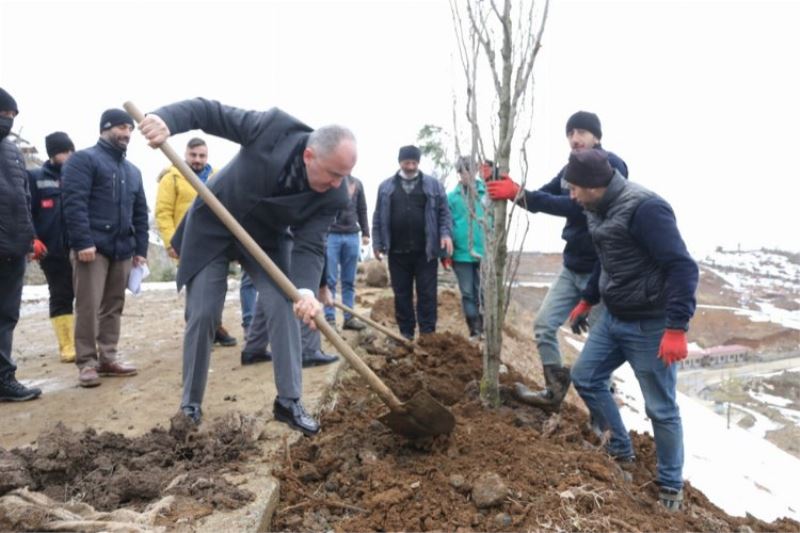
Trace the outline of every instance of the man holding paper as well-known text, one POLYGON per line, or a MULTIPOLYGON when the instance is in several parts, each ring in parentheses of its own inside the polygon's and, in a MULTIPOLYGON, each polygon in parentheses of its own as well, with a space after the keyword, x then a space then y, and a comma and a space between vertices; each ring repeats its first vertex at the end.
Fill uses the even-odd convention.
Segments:
POLYGON ((109 109, 102 114, 100 125, 100 138, 95 146, 77 152, 69 158, 63 169, 63 207, 72 264, 75 299, 75 345, 80 387, 100 386, 99 376, 128 377, 136 374, 137 368, 117 361, 117 347, 128 279, 132 267, 145 264, 148 244, 148 218, 146 201, 140 170, 126 159, 126 152, 133 127, 133 119, 122 109, 109 109))

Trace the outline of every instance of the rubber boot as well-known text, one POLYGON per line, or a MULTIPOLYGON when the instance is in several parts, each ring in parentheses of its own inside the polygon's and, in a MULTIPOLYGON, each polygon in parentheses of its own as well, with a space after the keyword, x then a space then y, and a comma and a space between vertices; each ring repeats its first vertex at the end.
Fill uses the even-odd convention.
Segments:
POLYGON ((564 367, 557 365, 544 365, 544 372, 546 388, 540 391, 532 391, 522 383, 515 383, 513 389, 515 397, 522 402, 546 410, 555 411, 559 410, 571 382, 569 367, 564 367))
POLYGON ((466 322, 468 327, 469 335, 470 340, 474 340, 478 338, 476 323, 476 317, 465 317, 466 322))
POLYGON ((59 346, 60 361, 66 363, 71 363, 75 361, 76 355, 74 341, 74 316, 71 314, 60 315, 51 319, 59 346))

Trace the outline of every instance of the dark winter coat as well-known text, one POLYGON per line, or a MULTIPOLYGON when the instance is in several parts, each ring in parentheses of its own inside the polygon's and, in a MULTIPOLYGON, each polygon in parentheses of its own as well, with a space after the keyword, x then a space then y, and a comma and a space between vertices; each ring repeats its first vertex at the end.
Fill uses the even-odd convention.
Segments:
POLYGON ((79 151, 72 155, 64 166, 62 172, 63 207, 69 247, 73 250, 78 251, 94 246, 99 253, 114 261, 129 259, 135 255, 146 257, 148 244, 148 212, 141 174, 138 168, 127 160, 125 152, 117 148, 102 137, 95 146, 79 151))
POLYGON ((30 196, 28 179, 23 156, 16 145, 9 138, 0 140, 0 258, 18 258, 24 256, 30 251, 34 233, 30 210, 30 196))
POLYGON ((361 232, 363 237, 370 237, 366 200, 362 182, 357 178, 350 176, 344 182, 343 187, 353 187, 353 193, 349 197, 349 202, 347 207, 339 212, 330 228, 330 233, 348 234, 361 232))
MULTIPOLYGON (((574 272, 581 273, 589 273, 593 271, 597 258, 587 227, 586 217, 581 206, 571 199, 567 185, 563 177, 566 169, 566 165, 551 181, 535 191, 525 191, 525 206, 528 211, 545 213, 566 218, 566 222, 562 232, 562 238, 566 243, 563 253, 563 263, 565 267, 574 272)), ((626 163, 616 155, 609 151, 609 163, 627 179, 628 171, 626 163)))
POLYGON ((640 185, 626 181, 617 171, 598 206, 591 211, 586 211, 589 230, 598 254, 600 266, 591 278, 584 295, 591 304, 601 299, 611 314, 624 320, 666 317, 666 328, 686 329, 696 307, 695 294, 699 275, 697 265, 689 254, 678 230, 673 210, 665 200, 640 185))
POLYGON ((68 248, 63 210, 61 175, 61 168, 56 168, 48 160, 42 167, 29 171, 29 182, 31 194, 31 210, 36 237, 44 243, 47 248, 47 255, 51 257, 68 257, 68 248))
MULTIPOLYGON (((223 105, 218 102, 199 98, 165 106, 153 112, 164 120, 173 135, 197 128, 241 145, 241 149, 231 162, 211 177, 207 184, 212 192, 259 245, 271 255, 283 248, 286 239, 293 239, 290 277, 297 287, 313 289, 318 286, 323 264, 324 247, 328 230, 338 211, 346 207, 348 200, 347 189, 341 186, 319 194, 308 187, 302 156, 311 128, 276 107, 264 112, 248 111, 223 105), (301 175, 291 179, 299 170, 301 175)), ((172 246, 180 255, 177 282, 179 289, 214 258, 224 253, 235 259, 243 253, 235 238, 199 196, 185 216, 172 240, 172 246)))
MULTIPOLYGON (((440 242, 441 238, 452 236, 452 221, 445 190, 439 181, 430 176, 420 173, 422 181, 422 189, 427 199, 424 212, 425 240, 425 251, 427 258, 431 260, 440 256, 440 242)), ((373 249, 381 253, 388 253, 391 249, 391 210, 392 197, 396 187, 396 178, 400 179, 399 172, 382 182, 379 187, 372 225, 373 249)))

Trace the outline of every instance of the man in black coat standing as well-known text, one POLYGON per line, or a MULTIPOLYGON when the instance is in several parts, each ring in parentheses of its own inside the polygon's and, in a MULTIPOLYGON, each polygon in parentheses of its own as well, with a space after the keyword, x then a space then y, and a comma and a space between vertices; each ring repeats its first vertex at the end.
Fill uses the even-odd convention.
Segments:
POLYGON ((184 340, 182 412, 195 423, 201 423, 201 406, 209 369, 211 343, 227 286, 228 261, 239 259, 258 290, 260 304, 264 309, 273 350, 273 362, 278 395, 273 406, 274 418, 310 436, 319 432, 319 423, 306 412, 301 402, 302 379, 300 326, 294 315, 313 325, 313 317, 323 308, 313 295, 322 274, 325 237, 336 213, 348 204, 347 192, 341 185, 356 163, 356 144, 352 132, 340 126, 326 126, 315 131, 295 118, 276 108, 264 112, 248 111, 200 98, 164 106, 148 115, 141 123, 141 129, 151 146, 158 146, 173 134, 198 129, 240 144, 241 149, 234 159, 208 181, 209 188, 232 215, 299 288, 304 297, 294 305, 202 200, 196 198, 171 243, 181 256, 177 279, 178 289, 186 284, 186 327, 184 340))
POLYGON ((41 389, 24 387, 15 377, 16 367, 11 357, 13 332, 18 322, 26 260, 34 234, 30 211, 30 196, 24 159, 17 146, 7 138, 18 111, 17 103, 9 93, 0 87, 0 401, 23 401, 37 398, 41 393, 41 389))
POLYGON ((33 259, 38 261, 47 281, 49 293, 49 312, 59 346, 60 362, 68 363, 75 362, 73 302, 74 298, 73 281, 73 272, 70 260, 63 211, 61 170, 63 166, 75 150, 74 144, 66 133, 58 131, 52 133, 45 138, 45 142, 48 159, 41 167, 29 172, 31 197, 31 212, 36 235, 33 259))

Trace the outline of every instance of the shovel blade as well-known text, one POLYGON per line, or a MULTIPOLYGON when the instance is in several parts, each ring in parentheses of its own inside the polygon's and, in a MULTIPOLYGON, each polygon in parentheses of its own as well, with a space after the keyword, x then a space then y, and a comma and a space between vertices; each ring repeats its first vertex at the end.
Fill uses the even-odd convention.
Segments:
POLYGON ((455 425, 455 419, 452 413, 437 401, 426 391, 419 391, 409 401, 403 404, 404 411, 394 410, 380 417, 378 420, 394 432, 413 439, 417 438, 428 437, 451 433, 455 425))

